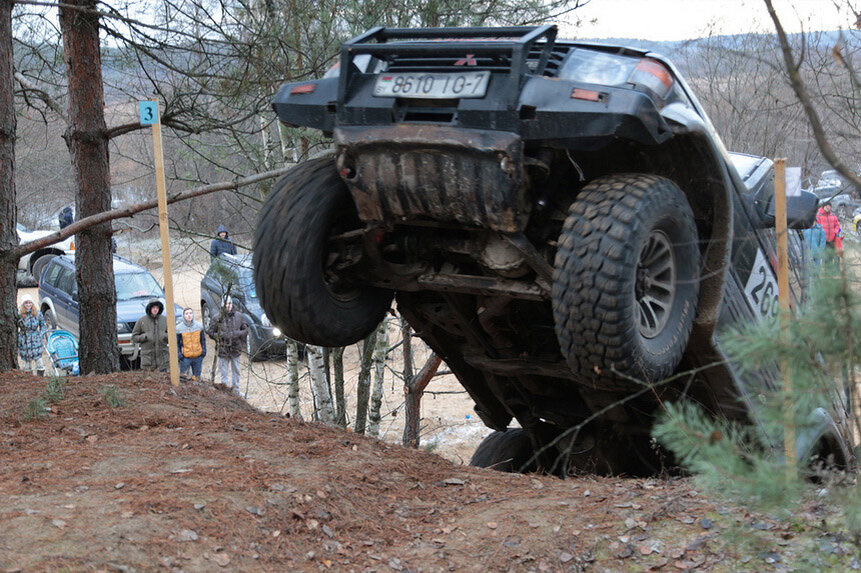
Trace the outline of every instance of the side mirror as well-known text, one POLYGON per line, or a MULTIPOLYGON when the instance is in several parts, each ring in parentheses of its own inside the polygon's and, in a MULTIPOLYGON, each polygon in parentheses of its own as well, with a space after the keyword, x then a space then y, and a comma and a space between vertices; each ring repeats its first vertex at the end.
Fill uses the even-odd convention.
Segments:
MULTIPOLYGON (((813 193, 808 191, 802 190, 799 195, 792 196, 788 196, 786 208, 787 212, 787 226, 791 229, 804 229, 812 227, 814 223, 817 211, 819 198, 813 193)), ((773 194, 769 199, 767 207, 762 215, 763 219, 768 222, 770 227, 773 227, 775 223, 775 208, 773 194)))

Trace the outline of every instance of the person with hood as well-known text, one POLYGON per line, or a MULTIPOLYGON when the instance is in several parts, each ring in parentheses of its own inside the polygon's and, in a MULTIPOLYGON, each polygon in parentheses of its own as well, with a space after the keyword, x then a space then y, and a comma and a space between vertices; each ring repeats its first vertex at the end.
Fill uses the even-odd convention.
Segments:
POLYGON ((132 341, 140 344, 140 361, 141 369, 151 370, 166 371, 169 365, 169 356, 167 321, 164 315, 164 304, 158 299, 151 299, 146 306, 146 314, 136 322, 132 332, 132 341))
POLYGON ((58 218, 59 226, 61 230, 70 225, 74 222, 74 217, 73 212, 71 206, 66 205, 59 213, 58 218))
POLYGON ((223 254, 236 255, 237 251, 235 245, 229 237, 227 229, 224 225, 220 225, 217 229, 217 237, 212 240, 210 248, 211 261, 214 260, 223 254))
POLYGON ((41 312, 37 309, 30 295, 25 294, 22 298, 22 302, 19 310, 18 325, 18 354, 22 364, 22 370, 29 370, 38 376, 44 376, 45 369, 43 359, 43 342, 47 333, 47 323, 41 312))
POLYGON ((221 383, 240 396, 240 356, 248 334, 248 326, 243 314, 234 311, 231 297, 227 296, 224 300, 222 312, 217 315, 211 320, 207 333, 216 343, 216 352, 218 360, 221 383))
POLYGON ((807 247, 807 255, 809 262, 813 264, 818 269, 821 265, 823 251, 826 243, 824 230, 821 224, 814 222, 813 226, 802 231, 804 243, 807 247))
POLYGON ((822 226, 825 237, 825 246, 833 251, 842 252, 842 237, 840 223, 836 215, 832 213, 832 207, 830 202, 826 202, 819 210, 816 216, 815 222, 822 226))
POLYGON ((194 310, 186 307, 183 312, 183 317, 176 324, 180 374, 185 374, 190 370, 192 374, 192 380, 200 379, 203 359, 206 354, 206 342, 203 325, 194 320, 194 310))

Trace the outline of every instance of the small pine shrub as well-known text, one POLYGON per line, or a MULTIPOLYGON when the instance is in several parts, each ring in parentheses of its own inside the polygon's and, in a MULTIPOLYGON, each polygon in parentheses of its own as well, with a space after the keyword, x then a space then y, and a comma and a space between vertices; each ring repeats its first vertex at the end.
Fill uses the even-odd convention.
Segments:
POLYGON ((120 390, 113 385, 106 385, 100 389, 100 394, 107 405, 111 408, 121 407, 125 405, 125 398, 120 390))
MULTIPOLYGON (((859 382, 858 367, 861 362, 861 346, 858 334, 861 330, 861 299, 857 279, 846 265, 824 264, 820 274, 811 278, 809 297, 787 323, 781 324, 776 320, 749 325, 722 337, 722 345, 733 365, 742 375, 781 364, 787 365, 791 388, 778 388, 770 392, 757 390, 748 400, 758 421, 754 426, 741 426, 716 419, 694 403, 682 401, 666 405, 665 413, 654 429, 654 436, 671 450, 679 461, 693 473, 698 485, 712 494, 746 506, 752 510, 789 519, 810 490, 806 477, 811 477, 813 465, 811 459, 799 459, 795 468, 787 468, 783 454, 784 423, 791 419, 796 436, 813 435, 823 420, 816 415, 817 407, 829 411, 835 406, 847 414, 851 423, 858 424, 859 412, 851 412, 850 403, 860 404, 856 387, 859 382)), ((841 511, 843 524, 861 546, 861 494, 858 483, 839 488, 841 476, 832 472, 813 475, 819 482, 834 482, 825 490, 841 511)), ((851 443, 850 428, 843 428, 844 436, 851 443)))
POLYGON ((62 400, 65 396, 66 388, 66 382, 65 378, 55 377, 50 379, 46 388, 42 395, 47 402, 55 404, 62 400))
POLYGON ((25 409, 23 419, 26 421, 36 420, 45 417, 47 406, 47 404, 44 398, 40 396, 40 397, 28 403, 25 409))

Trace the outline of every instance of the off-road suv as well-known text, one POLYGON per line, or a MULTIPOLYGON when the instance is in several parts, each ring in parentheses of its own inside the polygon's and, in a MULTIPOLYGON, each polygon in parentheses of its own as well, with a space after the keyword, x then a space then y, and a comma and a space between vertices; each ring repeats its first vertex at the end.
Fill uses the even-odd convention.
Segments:
MULTIPOLYGON (((506 28, 374 29, 343 44, 339 65, 322 79, 282 85, 273 106, 283 124, 316 128, 334 139, 334 153, 301 163, 276 184, 262 209, 255 237, 254 270, 263 308, 287 336, 315 345, 340 346, 359 341, 376 326, 394 299, 415 330, 444 360, 470 394, 483 423, 498 431, 480 446, 472 463, 485 466, 510 459, 525 461, 537 453, 531 466, 561 473, 577 468, 630 473, 652 472, 658 464, 648 436, 659 401, 687 396, 731 421, 754 422, 754 397, 778 383, 772 372, 743 376, 724 359, 720 335, 727 326, 777 312, 773 218, 773 169, 769 159, 728 154, 693 93, 670 62, 656 54, 626 48, 556 40, 555 26, 506 28), (694 374, 643 390, 683 370, 694 374), (507 430, 515 418, 521 429, 507 430)), ((819 426, 799 435, 799 451, 829 453, 841 464, 849 460, 847 445, 824 400, 819 426)), ((817 197, 804 193, 790 199, 789 225, 799 229, 812 224, 817 197)), ((794 274, 795 302, 800 301, 800 276, 794 274)))

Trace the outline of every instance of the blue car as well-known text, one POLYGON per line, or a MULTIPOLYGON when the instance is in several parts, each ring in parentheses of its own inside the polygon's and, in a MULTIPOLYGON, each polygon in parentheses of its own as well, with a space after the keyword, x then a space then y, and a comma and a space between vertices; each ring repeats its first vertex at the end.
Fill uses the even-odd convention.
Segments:
MULTIPOLYGON (((117 303, 117 341, 121 355, 121 365, 125 368, 134 367, 138 359, 137 345, 132 343, 131 335, 135 322, 145 314, 145 307, 149 300, 157 298, 164 302, 164 291, 151 274, 145 269, 122 257, 114 255, 113 266, 117 303)), ((61 328, 69 331, 79 338, 79 306, 75 276, 75 260, 73 255, 66 255, 53 258, 44 269, 39 281, 40 308, 51 328, 61 328)), ((176 321, 182 317, 182 307, 174 304, 176 321)))

